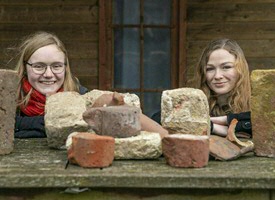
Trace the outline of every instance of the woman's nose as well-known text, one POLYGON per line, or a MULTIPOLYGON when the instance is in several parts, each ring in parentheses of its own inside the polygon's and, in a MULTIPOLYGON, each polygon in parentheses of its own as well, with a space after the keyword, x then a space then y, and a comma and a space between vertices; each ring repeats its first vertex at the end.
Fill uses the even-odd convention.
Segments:
POLYGON ((50 66, 47 66, 46 70, 43 75, 45 77, 50 77, 54 76, 54 75, 52 71, 50 66))
POLYGON ((223 73, 222 70, 218 69, 216 69, 214 77, 216 79, 221 79, 223 77, 223 73))

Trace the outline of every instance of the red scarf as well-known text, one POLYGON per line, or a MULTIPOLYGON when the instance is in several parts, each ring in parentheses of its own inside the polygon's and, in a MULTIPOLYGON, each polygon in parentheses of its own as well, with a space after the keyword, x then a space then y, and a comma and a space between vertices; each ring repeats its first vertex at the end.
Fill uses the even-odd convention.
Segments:
MULTIPOLYGON (((31 89, 33 89, 31 94, 27 105, 26 106, 22 105, 21 104, 20 109, 25 115, 30 116, 35 116, 44 115, 44 112, 46 100, 46 96, 42 94, 33 88, 29 82, 26 78, 23 78, 22 83, 22 87, 23 91, 27 94, 29 93, 31 89)), ((58 92, 63 91, 63 88, 62 88, 57 91, 58 92)))

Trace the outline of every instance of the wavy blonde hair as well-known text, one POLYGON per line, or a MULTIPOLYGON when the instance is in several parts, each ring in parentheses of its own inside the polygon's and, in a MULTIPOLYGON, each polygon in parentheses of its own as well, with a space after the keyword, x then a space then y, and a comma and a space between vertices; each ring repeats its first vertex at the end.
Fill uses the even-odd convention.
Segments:
POLYGON ((63 90, 66 91, 75 91, 79 92, 79 82, 77 78, 72 75, 68 58, 68 55, 65 46, 62 42, 55 34, 47 32, 37 32, 35 33, 30 35, 25 38, 19 46, 18 49, 19 53, 19 58, 15 69, 17 72, 19 76, 19 82, 17 91, 17 95, 19 102, 19 104, 23 104, 25 105, 28 103, 30 95, 31 94, 33 89, 32 88, 28 94, 24 94, 22 87, 22 82, 23 78, 27 78, 27 74, 26 65, 23 63, 28 60, 35 51, 42 47, 54 44, 55 45, 65 54, 65 61, 66 65, 65 72, 65 77, 63 85, 63 90))
POLYGON ((206 66, 208 62, 210 56, 212 52, 216 50, 221 49, 227 50, 230 54, 234 55, 236 59, 234 65, 239 77, 234 88, 229 92, 229 99, 228 97, 227 102, 229 109, 232 113, 236 113, 250 111, 250 103, 251 89, 250 82, 249 67, 243 52, 237 42, 231 39, 219 39, 211 42, 208 45, 203 51, 199 61, 196 67, 196 73, 195 77, 196 83, 195 87, 201 89, 206 95, 209 102, 209 106, 210 112, 212 116, 220 116, 226 114, 219 106, 217 102, 218 97, 209 87, 206 80, 206 66))

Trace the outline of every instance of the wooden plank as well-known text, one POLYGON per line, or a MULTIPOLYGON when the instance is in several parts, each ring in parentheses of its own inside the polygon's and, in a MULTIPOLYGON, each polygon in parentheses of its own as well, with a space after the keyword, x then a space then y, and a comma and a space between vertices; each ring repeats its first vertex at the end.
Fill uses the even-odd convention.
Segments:
MULTIPOLYGON (((65 41, 64 43, 67 49, 69 58, 71 59, 78 58, 87 59, 85 58, 97 59, 98 57, 98 43, 88 41, 76 42, 71 42, 65 41)), ((4 42, 0 43, 0 49, 4 52, 9 48, 13 45, 12 44, 8 42, 4 42)), ((6 58, 7 55, 5 55, 6 53, 2 54, 0 54, 0 59, 6 58)))
POLYGON ((167 165, 163 157, 153 160, 127 160, 125 161, 115 160, 110 167, 101 169, 97 168, 83 168, 76 165, 69 165, 67 169, 64 169, 67 158, 67 151, 50 149, 47 144, 47 139, 33 139, 20 139, 15 140, 15 148, 12 154, 0 156, 0 188, 65 188, 69 187, 114 188, 144 188, 148 189, 155 188, 178 188, 185 189, 189 188, 198 189, 198 188, 217 189, 275 189, 275 176, 274 169, 275 159, 254 156, 251 154, 230 162, 225 162, 210 160, 207 167, 201 168, 175 168, 167 165))
POLYGON ((249 22, 251 23, 243 22, 237 22, 215 23, 188 23, 188 29, 187 40, 211 40, 215 38, 229 38, 237 40, 250 40, 275 39, 275 21, 273 22, 249 22))
MULTIPOLYGON (((249 57, 256 57, 260 58, 267 57, 274 57, 275 55, 275 40, 236 40, 243 50, 246 56, 249 57)), ((189 41, 187 45, 187 57, 199 57, 202 51, 205 47, 210 41, 206 40, 201 40, 199 41, 189 41)))
POLYGON ((78 6, 79 5, 94 5, 98 3, 98 0, 65 0, 67 1, 61 0, 45 0, 41 1, 35 0, 1 0, 0 2, 0 6, 4 5, 7 6, 26 6, 31 5, 52 6, 72 5, 78 6))
POLYGON ((78 76, 83 76, 87 75, 96 76, 98 75, 98 60, 96 59, 70 59, 70 63, 71 71, 78 76))
POLYGON ((77 77, 79 80, 81 84, 82 85, 90 90, 94 89, 98 89, 98 76, 89 76, 91 75, 87 76, 77 75, 77 77))
POLYGON ((180 1, 179 16, 179 22, 178 20, 179 26, 179 37, 178 44, 179 54, 178 52, 179 60, 179 67, 178 79, 178 87, 182 87, 185 86, 187 77, 186 78, 187 64, 186 66, 187 60, 187 55, 186 48, 187 39, 186 41, 187 33, 187 28, 188 30, 187 23, 187 0, 182 0, 180 1))
POLYGON ((188 3, 188 5, 195 4, 215 4, 232 3, 240 3, 244 4, 259 3, 274 3, 275 1, 275 0, 189 0, 188 3))
POLYGON ((82 6, 67 6, 67 5, 56 7, 58 6, 47 6, 39 5, 35 6, 27 5, 25 6, 19 6, 21 7, 13 6, 0 6, 1 13, 0 18, 0 24, 13 23, 13 24, 24 23, 30 24, 35 23, 43 24, 44 23, 52 24, 75 23, 93 23, 93 24, 98 22, 98 6, 90 6, 86 5, 82 6))
POLYGON ((68 41, 87 41, 94 42, 98 41, 98 25, 96 24, 84 23, 75 24, 77 23, 51 24, 10 24, 6 23, 8 24, 2 24, 0 27, 0 37, 2 42, 9 42, 13 43, 15 42, 19 42, 21 38, 38 31, 46 31, 55 33, 63 42, 68 41))
POLYGON ((187 12, 188 12, 188 21, 191 22, 240 22, 259 21, 257 22, 266 21, 274 21, 275 17, 275 2, 273 3, 256 3, 244 4, 238 3, 234 4, 230 3, 205 4, 204 3, 196 4, 189 4, 187 12))

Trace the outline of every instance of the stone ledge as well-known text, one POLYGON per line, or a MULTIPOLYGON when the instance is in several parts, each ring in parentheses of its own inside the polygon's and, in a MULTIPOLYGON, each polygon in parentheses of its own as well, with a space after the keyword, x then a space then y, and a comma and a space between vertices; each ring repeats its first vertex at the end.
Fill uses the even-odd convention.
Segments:
POLYGON ((15 149, 13 153, 5 156, 0 156, 0 188, 49 188, 72 187, 94 187, 107 188, 111 187, 122 188, 172 188, 201 189, 205 188, 210 189, 275 189, 275 159, 248 155, 237 160, 224 162, 211 160, 206 167, 197 169, 191 168, 175 168, 166 164, 163 157, 157 160, 125 160, 123 161, 115 160, 110 168, 98 169, 86 169, 74 165, 70 165, 65 170, 66 158, 66 151, 50 149, 47 145, 47 139, 38 139, 18 140, 15 140, 15 149))

